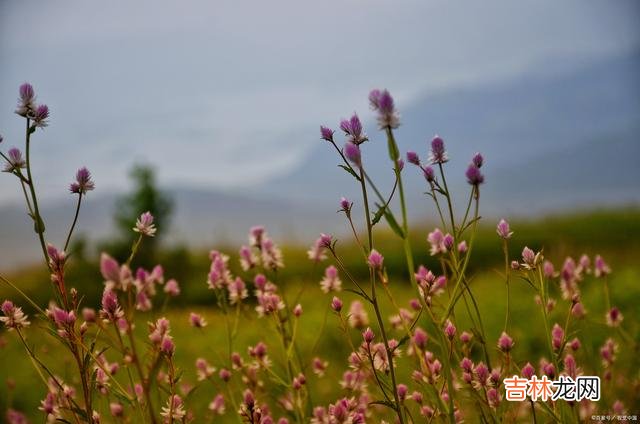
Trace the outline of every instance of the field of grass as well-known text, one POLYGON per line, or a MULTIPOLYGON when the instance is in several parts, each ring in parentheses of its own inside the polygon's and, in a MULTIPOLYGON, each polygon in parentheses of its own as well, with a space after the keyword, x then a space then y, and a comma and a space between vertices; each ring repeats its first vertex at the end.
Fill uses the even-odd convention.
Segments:
MULTIPOLYGON (((639 379, 638 342, 639 326, 637 302, 640 297, 640 245, 637 237, 640 233, 640 210, 629 209, 553 218, 538 221, 513 223, 512 255, 516 257, 525 244, 540 250, 559 267, 566 255, 578 257, 583 253, 604 255, 613 270, 609 280, 612 304, 620 308, 625 320, 616 335, 627 342, 622 347, 614 370, 613 387, 602 399, 602 413, 607 411, 614 400, 609 393, 614 393, 632 410, 640 404, 637 389, 619 386, 615 377, 618 366, 621 373, 635 373, 635 380, 639 379)), ((136 330, 140 335, 139 340, 146 340, 147 322, 163 315, 170 319, 177 348, 174 358, 183 375, 180 382, 190 385, 197 384, 194 366, 196 358, 203 357, 213 364, 225 363, 229 353, 223 314, 217 309, 214 294, 205 287, 208 264, 205 253, 187 255, 182 263, 166 264, 166 275, 180 278, 184 294, 164 310, 140 315, 136 330), (201 313, 210 324, 202 329, 192 328, 187 321, 191 311, 201 313)), ((356 345, 361 341, 360 330, 351 329, 347 335, 341 331, 336 317, 329 309, 330 295, 323 294, 317 286, 324 269, 319 267, 312 272, 303 249, 292 247, 284 250, 286 267, 279 280, 290 303, 299 292, 304 311, 297 337, 303 358, 321 357, 331 364, 321 382, 309 384, 313 404, 325 405, 335 400, 339 389, 338 382, 347 366, 348 345, 343 337, 350 337, 356 345)), ((481 229, 470 272, 470 285, 478 302, 493 360, 499 356, 496 344, 504 325, 506 300, 499 241, 492 226, 487 225, 481 229)), ((42 422, 43 416, 37 408, 46 391, 15 333, 2 330, 0 337, 0 381, 7 382, 0 387, 0 411, 10 406, 25 412, 35 422, 42 422)), ((534 292, 526 282, 514 279, 511 288, 511 335, 515 342, 512 358, 521 367, 525 358, 539 358, 545 355, 546 342, 540 309, 534 301, 534 292)), ((575 336, 589 335, 588 341, 576 355, 580 365, 593 370, 601 370, 598 348, 615 331, 605 325, 605 306, 603 281, 588 276, 580 286, 587 314, 575 327, 575 336)), ((261 341, 268 342, 275 373, 285 375, 283 355, 273 321, 248 317, 253 303, 244 306, 234 347, 246 358, 246 347, 261 341)), ((378 243, 390 273, 390 286, 398 306, 406 308, 415 293, 408 283, 399 249, 391 235, 384 235, 378 243)), ((39 330, 40 324, 35 322, 26 333, 28 343, 61 378, 74 383, 74 363, 60 355, 55 339, 39 330)), ((96 307, 103 286, 95 264, 77 264, 70 270, 69 281, 76 281, 81 292, 88 293, 85 304, 96 307)), ((35 270, 28 270, 10 278, 45 306, 50 290, 47 275, 35 270)), ((186 399, 201 420, 206 414, 206 405, 222 389, 205 380, 186 399)), ((352 244, 338 242, 346 263, 357 278, 366 278, 366 267, 354 252, 352 244)), ((432 268, 437 265, 428 256, 425 239, 427 231, 413 232, 422 235, 414 241, 417 262, 432 268)), ((564 323, 570 303, 562 300, 558 287, 552 287, 551 294, 559 302, 551 315, 551 322, 564 323)), ((466 307, 461 301, 454 312, 459 331, 465 330, 469 322, 466 307)), ((0 297, 11 299, 29 309, 18 295, 1 286, 0 297)), ((381 295, 385 319, 396 313, 395 306, 381 295)), ((409 369, 399 368, 399 381, 410 383, 409 369)), ((346 305, 358 297, 344 291, 341 295, 346 305)), ((238 422, 228 414, 225 419, 215 418, 215 422, 238 422)), ((166 396, 156 393, 155 404, 163 403, 166 396)), ((100 401, 105 406, 114 399, 103 395, 100 401)), ((391 337, 402 338, 402 331, 392 330, 391 337)), ((424 319, 419 323, 430 333, 428 321, 424 319)), ((125 374, 117 376, 121 383, 126 384, 125 374)), ((309 371, 308 379, 318 379, 309 371)))

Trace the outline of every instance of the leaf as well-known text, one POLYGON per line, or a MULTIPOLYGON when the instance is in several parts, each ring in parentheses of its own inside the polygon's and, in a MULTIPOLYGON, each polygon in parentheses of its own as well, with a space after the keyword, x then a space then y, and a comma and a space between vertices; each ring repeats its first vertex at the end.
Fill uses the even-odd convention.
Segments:
POLYGON ((391 409, 395 410, 395 405, 392 403, 388 401, 384 400, 377 400, 375 401, 369 402, 369 405, 380 405, 385 406, 391 409))
POLYGON ((360 181, 360 177, 357 175, 353 169, 345 165, 339 164, 341 165, 337 165, 340 167, 350 174, 359 181, 360 181))
POLYGON ((384 214, 384 212, 386 208, 386 206, 380 206, 380 205, 376 203, 376 205, 378 208, 372 219, 371 224, 373 226, 377 224, 380 220, 384 214))

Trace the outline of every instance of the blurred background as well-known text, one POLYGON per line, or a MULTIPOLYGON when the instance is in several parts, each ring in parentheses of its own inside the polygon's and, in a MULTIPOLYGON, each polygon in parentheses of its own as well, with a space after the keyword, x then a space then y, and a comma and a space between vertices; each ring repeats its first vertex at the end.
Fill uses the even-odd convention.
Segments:
MULTIPOLYGON (((640 4, 634 1, 546 1, 459 3, 432 1, 368 1, 277 1, 248 4, 233 1, 155 2, 0 2, 0 132, 4 137, 3 149, 23 145, 23 123, 13 112, 19 84, 28 81, 34 85, 40 102, 50 105, 51 125, 36 135, 33 163, 50 241, 62 242, 76 205, 66 189, 78 166, 88 166, 98 187, 88 195, 80 221, 83 247, 95 259, 97 245, 117 238, 119 199, 140 189, 140 169, 149 173, 147 182, 167 197, 171 216, 160 229, 165 241, 192 249, 242 241, 250 224, 265 224, 276 238, 291 244, 309 245, 318 232, 345 233, 347 228, 335 213, 339 196, 355 194, 349 176, 337 167, 335 153, 319 137, 319 124, 336 128, 340 118, 359 112, 371 140, 364 148, 365 165, 384 188, 391 178, 383 135, 378 132, 366 99, 370 88, 388 88, 395 97, 403 121, 397 136, 402 151, 414 150, 426 158, 428 141, 436 132, 444 138, 451 158, 449 179, 455 191, 466 186, 463 172, 473 153, 480 150, 487 159, 482 211, 486 218, 534 219, 543 216, 598 210, 633 209, 640 202, 640 4)), ((0 269, 15 270, 38 259, 38 250, 15 178, 2 174, 0 190, 0 269)), ((414 222, 428 226, 436 215, 423 194, 425 184, 418 172, 407 169, 409 203, 414 222)))

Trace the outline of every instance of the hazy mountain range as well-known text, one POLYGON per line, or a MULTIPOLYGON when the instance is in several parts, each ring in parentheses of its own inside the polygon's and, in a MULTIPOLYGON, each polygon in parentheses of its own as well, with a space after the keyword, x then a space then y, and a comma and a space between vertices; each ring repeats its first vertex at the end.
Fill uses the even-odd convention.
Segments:
MULTIPOLYGON (((485 157, 486 184, 482 188, 484 215, 529 215, 542 212, 640 202, 640 50, 623 56, 611 57, 568 69, 560 64, 542 64, 517 79, 423 95, 422 100, 409 105, 399 105, 403 122, 396 135, 402 151, 415 150, 426 160, 428 141, 436 132, 445 139, 451 160, 446 166, 451 189, 465 190, 464 170, 474 152, 481 151, 485 157)), ((182 241, 195 246, 209 246, 223 242, 240 242, 245 238, 248 227, 258 223, 267 225, 276 237, 306 244, 320 231, 344 232, 344 223, 335 215, 340 195, 358 196, 351 177, 337 167, 336 154, 318 136, 318 127, 297 129, 283 136, 299 138, 300 143, 316 143, 307 157, 275 180, 267 181, 251 190, 233 193, 183 187, 167 187, 177 206, 169 239, 182 241)), ((37 258, 37 242, 23 207, 0 205, 0 268, 10 268, 37 258)), ((81 217, 79 232, 90 232, 94 239, 107 238, 113 230, 111 217, 116 194, 90 193, 81 217)), ((371 141, 363 146, 364 161, 374 179, 387 182, 391 176, 385 141, 368 111, 359 111, 368 124, 367 128, 371 141)), ((48 237, 59 243, 65 236, 73 212, 73 198, 43 204, 42 208, 48 223, 48 237)), ((407 165, 405 177, 413 219, 428 217, 434 212, 421 194, 425 186, 417 170, 407 165)), ((381 189, 388 189, 388 184, 380 183, 381 189)))

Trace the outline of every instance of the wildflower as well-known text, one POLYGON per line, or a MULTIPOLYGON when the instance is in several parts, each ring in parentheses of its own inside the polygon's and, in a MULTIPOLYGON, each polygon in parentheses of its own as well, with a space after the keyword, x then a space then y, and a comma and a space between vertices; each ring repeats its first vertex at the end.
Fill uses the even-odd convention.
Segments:
POLYGON ((381 90, 375 89, 370 92, 369 99, 371 108, 379 113, 377 118, 380 129, 384 129, 389 128, 393 129, 399 127, 399 115, 395 108, 394 101, 388 90, 381 90))
POLYGON ((409 151, 406 153, 406 157, 408 162, 417 166, 420 166, 420 161, 419 157, 417 153, 413 151, 409 151))
POLYGON ((552 339, 552 343, 554 350, 559 350, 562 346, 562 344, 564 340, 564 330, 556 323, 553 327, 551 331, 552 339))
POLYGON ((47 120, 50 114, 48 106, 44 104, 37 106, 32 118, 34 123, 34 127, 39 128, 43 128, 49 125, 47 120))
POLYGON ((299 390, 303 387, 302 386, 306 384, 306 377, 301 373, 297 375, 299 376, 294 377, 294 378, 292 382, 292 388, 295 390, 299 390))
POLYGON ((524 266, 528 268, 528 269, 532 269, 535 268, 537 255, 536 254, 533 250, 527 247, 525 247, 522 252, 523 267, 524 266))
POLYGON ((172 297, 177 297, 180 293, 180 288, 178 282, 174 279, 170 279, 165 285, 163 291, 168 295, 172 297))
POLYGON ((123 404, 115 402, 113 402, 109 404, 109 409, 112 416, 117 417, 122 417, 124 412, 123 404))
POLYGON ((341 287, 342 283, 338 275, 338 271, 336 267, 332 265, 326 268, 324 276, 320 283, 321 290, 326 293, 333 291, 337 292, 341 291, 341 287))
POLYGON ((464 240, 459 243, 458 242, 457 248, 458 252, 462 254, 466 253, 468 249, 468 245, 467 244, 464 240))
POLYGON ((211 264, 207 282, 209 289, 219 289, 232 283, 233 279, 231 273, 228 268, 229 257, 213 249, 210 253, 211 264))
POLYGON ((257 259, 249 247, 245 246, 242 246, 239 251, 240 263, 241 267, 243 271, 247 271, 257 266, 257 259))
POLYGON ((362 303, 358 300, 354 300, 350 305, 349 314, 349 323, 351 327, 360 329, 363 328, 369 324, 369 320, 368 315, 362 303))
POLYGON ((446 253, 447 249, 444 243, 445 236, 439 228, 437 228, 428 234, 427 240, 431 246, 430 251, 430 255, 434 256, 440 253, 446 253))
POLYGON ((140 215, 136 222, 136 226, 133 230, 143 235, 151 237, 155 236, 156 231, 156 227, 153 223, 154 219, 153 215, 148 211, 140 215))
POLYGON ((472 163, 478 168, 481 168, 484 162, 483 156, 479 152, 475 154, 472 159, 472 163))
POLYGON ((556 276, 556 273, 553 265, 554 264, 547 260, 543 263, 543 275, 547 278, 552 278, 556 276))
POLYGON ((419 327, 417 327, 414 332, 413 339, 414 344, 419 348, 423 350, 426 346, 426 344, 428 340, 428 336, 426 332, 424 330, 419 327))
POLYGON ((219 415, 223 415, 225 412, 225 405, 224 396, 221 394, 217 394, 214 398, 209 404, 208 409, 213 412, 219 415))
POLYGON ((505 220, 501 219, 497 225, 496 231, 498 235, 505 240, 510 239, 513 233, 510 229, 509 223, 505 220))
POLYGON ((324 126, 320 126, 321 139, 323 139, 330 142, 334 142, 333 141, 334 130, 324 126))
POLYGON ((173 422, 173 420, 182 420, 186 416, 186 412, 183 405, 183 402, 180 396, 175 393, 168 398, 166 406, 162 408, 161 416, 164 417, 167 422, 173 422))
POLYGON ((162 340, 160 346, 160 351, 169 357, 173 356, 173 355, 175 351, 175 345, 171 336, 167 335, 165 335, 162 340))
POLYGON ((343 303, 339 297, 334 296, 331 302, 331 307, 334 311, 339 313, 341 310, 343 306, 343 303))
POLYGON ((276 270, 284 267, 282 253, 278 246, 270 239, 266 237, 264 237, 261 246, 263 267, 273 270, 276 270))
POLYGON ((429 161, 433 164, 442 164, 448 162, 448 156, 446 151, 443 139, 439 136, 435 135, 431 142, 431 148, 430 152, 429 161))
POLYGON ((40 401, 40 406, 37 408, 46 414, 47 418, 47 422, 49 418, 55 419, 60 417, 60 413, 55 393, 50 390, 42 401, 40 401))
POLYGON ((478 386, 483 387, 487 386, 487 382, 489 375, 489 371, 487 367, 483 362, 479 362, 475 367, 473 371, 476 382, 478 386))
POLYGON ((502 352, 507 353, 513 348, 513 340, 507 333, 503 331, 498 341, 498 347, 502 352))
POLYGON ((0 317, 0 321, 7 327, 10 332, 13 329, 19 329, 27 327, 31 324, 30 323, 27 318, 28 318, 22 311, 21 307, 16 307, 10 300, 5 300, 0 307, 5 317, 0 317))
POLYGON ((477 186, 484 182, 484 176, 481 172, 479 167, 472 163, 469 165, 465 174, 467 178, 468 183, 472 185, 477 186))
POLYGON ((400 158, 396 160, 396 167, 398 171, 402 171, 404 168, 404 160, 400 158))
POLYGON ((31 84, 25 83, 20 86, 19 90, 19 94, 18 105, 15 113, 23 117, 31 117, 35 108, 35 93, 33 88, 31 84))
POLYGON ((608 311, 606 315, 606 319, 607 325, 611 327, 615 327, 619 326, 623 319, 623 316, 617 307, 613 307, 608 311))
POLYGON ((427 166, 423 168, 423 174, 428 183, 433 183, 435 180, 435 173, 432 167, 431 166, 427 166))
POLYGON ((381 269, 383 265, 384 258, 383 257, 377 250, 373 249, 370 253, 368 259, 368 263, 371 268, 376 269, 381 269))
POLYGON ((105 288, 102 298, 102 308, 100 314, 103 320, 110 322, 115 322, 124 316, 123 312, 119 305, 117 296, 114 291, 107 288, 105 288))
POLYGON ((215 373, 216 369, 209 364, 204 358, 198 358, 195 363, 197 375, 197 381, 201 381, 205 380, 209 378, 215 373))
POLYGON ((302 315, 303 311, 301 304, 298 304, 294 307, 293 312, 293 313, 295 317, 299 317, 302 315))
POLYGON ((355 165, 359 167, 361 164, 361 157, 360 148, 355 144, 351 142, 348 142, 344 144, 343 152, 346 158, 355 165))
POLYGON ((207 325, 207 321, 200 315, 196 313, 191 312, 189 317, 189 321, 191 326, 197 328, 202 328, 206 326, 207 325))
POLYGON ((397 392, 399 399, 401 402, 405 400, 407 395, 408 389, 408 388, 404 383, 403 385, 402 383, 397 385, 397 392))
POLYGON ((318 357, 315 357, 312 362, 312 368, 314 373, 320 377, 324 375, 325 371, 328 366, 328 362, 323 360, 318 357))
POLYGON ((308 258, 314 262, 317 263, 327 259, 325 252, 326 247, 325 242, 326 240, 322 237, 325 235, 321 235, 321 237, 317 239, 311 247, 307 252, 308 258))
POLYGON ((464 344, 466 344, 470 342, 473 336, 472 335, 472 334, 466 331, 463 331, 460 336, 460 341, 464 344))
POLYGON ((490 388, 487 392, 487 397, 489 404, 492 408, 496 408, 499 406, 500 402, 500 395, 498 391, 494 388, 490 388))
POLYGON ((70 184, 70 188, 71 193, 78 194, 85 194, 89 191, 94 190, 95 186, 94 182, 91 179, 91 172, 85 167, 83 167, 78 170, 76 174, 75 181, 70 184))
POLYGON ((222 368, 219 373, 219 376, 222 381, 227 382, 230 380, 231 376, 231 371, 225 368, 222 368))
POLYGON ((450 251, 453 247, 454 243, 454 239, 452 235, 448 233, 444 236, 443 240, 443 244, 447 251, 450 251))
POLYGON ((248 292, 245 284, 243 280, 238 276, 232 283, 227 286, 229 294, 229 304, 233 305, 248 297, 248 292))
POLYGON ((349 136, 348 141, 354 144, 358 145, 368 140, 363 131, 362 123, 355 112, 349 120, 343 119, 340 123, 340 127, 342 131, 344 131, 347 136, 349 136))
POLYGON ((340 211, 345 212, 349 217, 348 213, 349 214, 353 205, 354 204, 347 199, 348 198, 342 197, 340 201, 340 211))
POLYGON ((375 336, 373 332, 370 327, 366 327, 368 328, 363 332, 363 338, 366 344, 368 345, 374 340, 375 336))
POLYGON ((22 152, 17 148, 11 148, 7 153, 8 160, 3 169, 3 172, 8 172, 10 173, 26 167, 26 162, 22 156, 22 152))
POLYGON ((444 327, 444 331, 446 336, 452 341, 455 336, 456 332, 456 328, 453 323, 449 320, 447 320, 444 327))
POLYGON ((611 273, 611 269, 608 265, 600 255, 596 255, 594 259, 594 275, 599 278, 599 277, 603 277, 611 273))
POLYGON ((527 364, 522 368, 521 372, 522 376, 528 380, 529 379, 535 374, 535 369, 528 361, 527 364))
POLYGON ((61 271, 64 266, 66 259, 66 255, 64 251, 59 251, 56 247, 51 244, 47 244, 46 251, 47 249, 47 254, 49 258, 49 262, 53 269, 57 271, 61 271))

